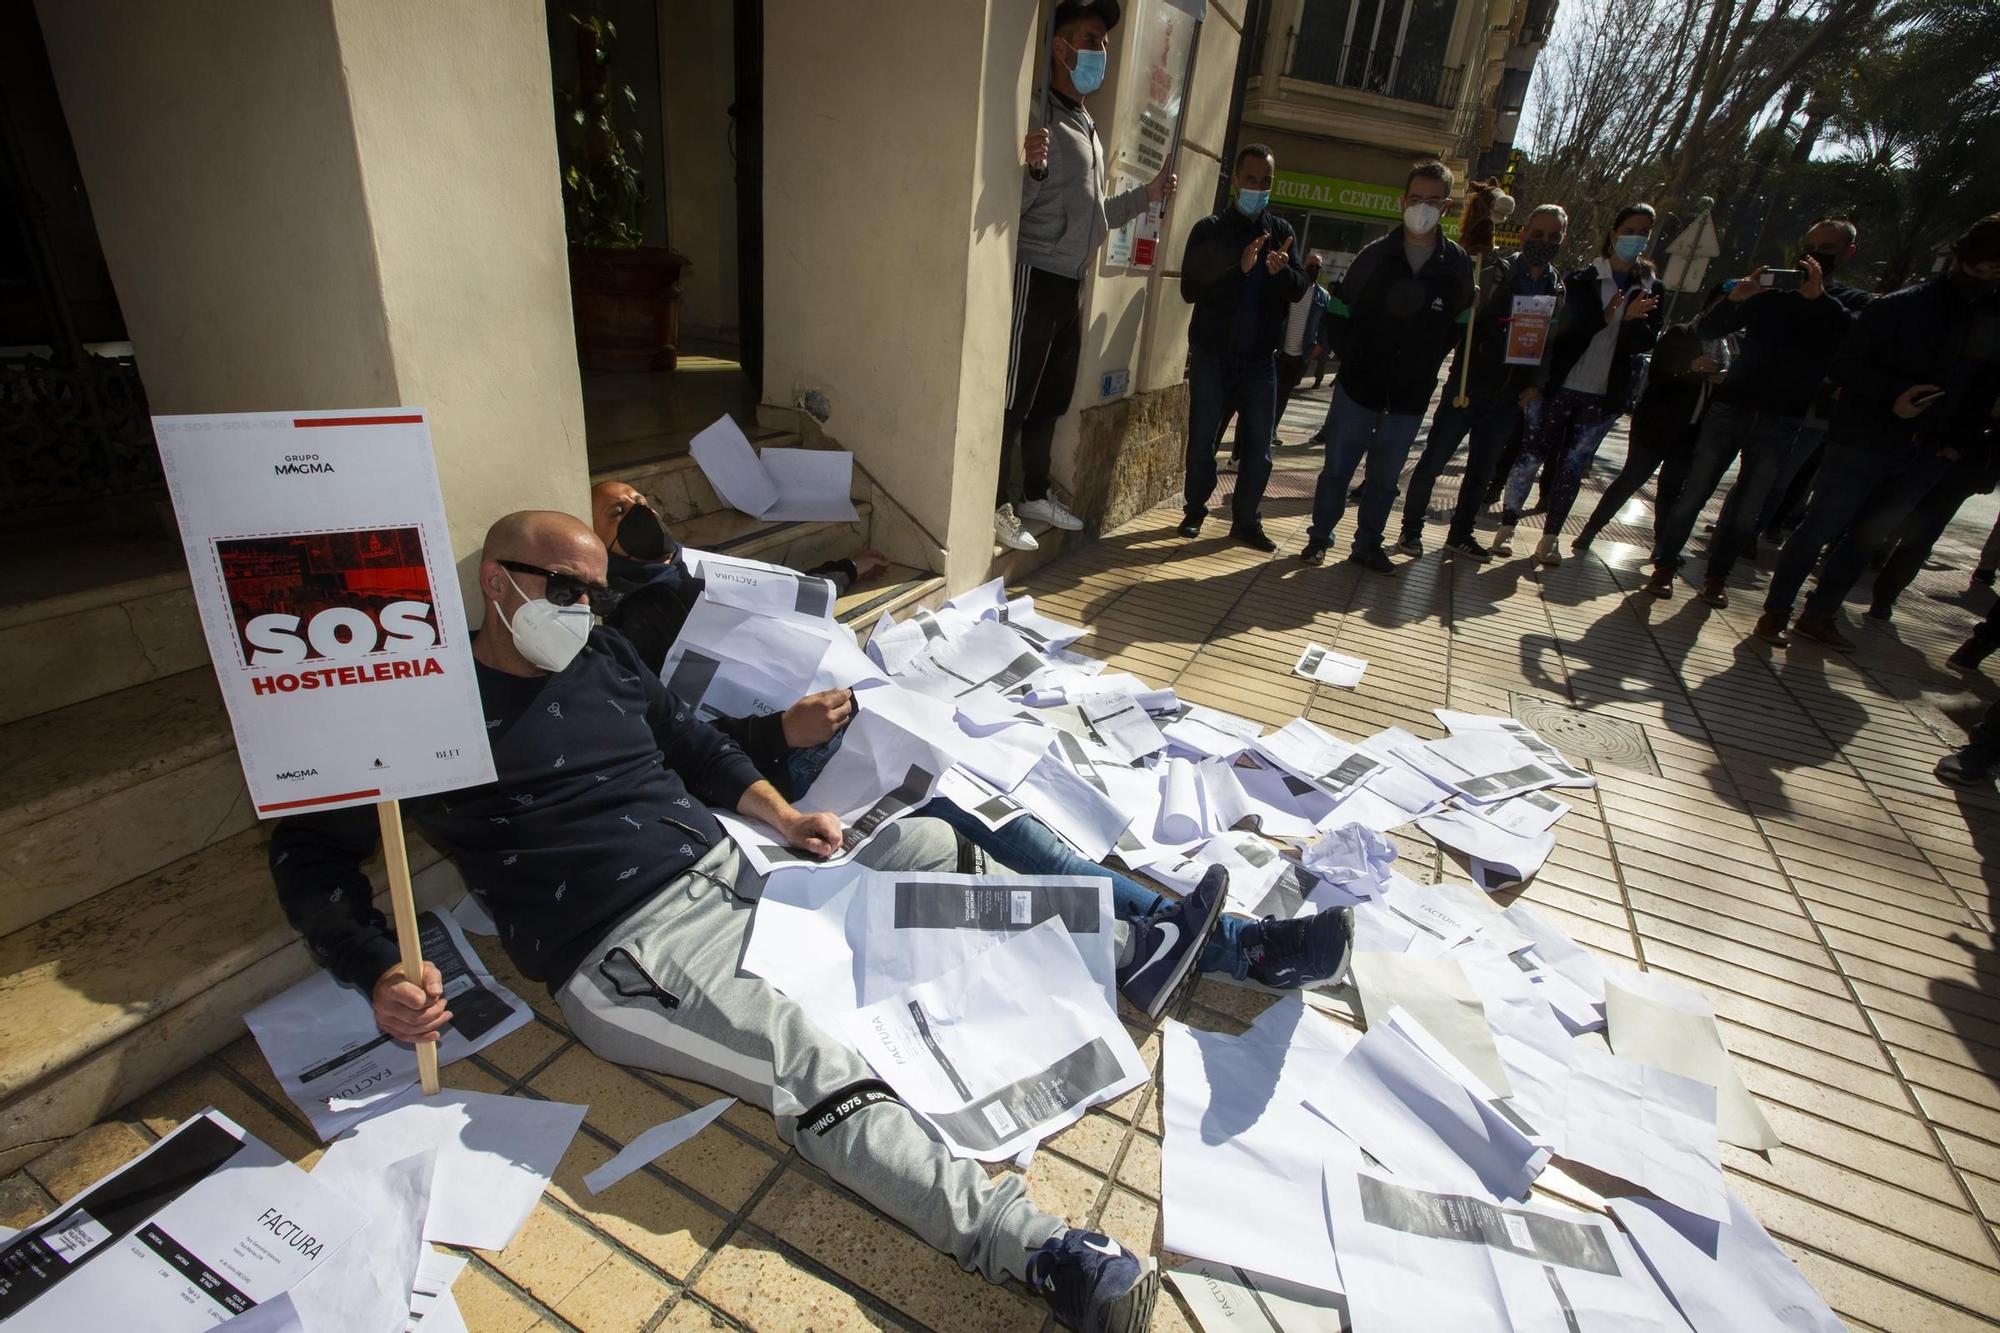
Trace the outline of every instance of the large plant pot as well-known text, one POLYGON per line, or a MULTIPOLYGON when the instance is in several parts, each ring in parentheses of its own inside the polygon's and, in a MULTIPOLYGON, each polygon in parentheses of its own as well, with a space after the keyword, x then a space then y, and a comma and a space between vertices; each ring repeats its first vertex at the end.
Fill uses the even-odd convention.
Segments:
POLYGON ((580 367, 586 370, 617 371, 669 371, 676 365, 681 274, 691 265, 689 259, 665 248, 603 249, 571 246, 569 253, 573 311, 580 367))

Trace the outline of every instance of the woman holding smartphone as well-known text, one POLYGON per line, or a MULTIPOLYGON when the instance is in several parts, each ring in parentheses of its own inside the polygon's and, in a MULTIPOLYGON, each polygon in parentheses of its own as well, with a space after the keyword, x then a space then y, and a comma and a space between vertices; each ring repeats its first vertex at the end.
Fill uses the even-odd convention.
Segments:
POLYGON ((1555 485, 1548 491, 1543 533, 1533 558, 1545 566, 1559 565, 1558 535, 1579 491, 1583 476, 1607 432, 1630 405, 1634 355, 1653 348, 1663 318, 1651 263, 1645 259, 1656 217, 1651 205, 1636 202, 1620 210, 1603 240, 1599 259, 1566 278, 1562 318, 1553 340, 1541 391, 1524 403, 1524 444, 1508 478, 1500 523, 1492 549, 1495 555, 1511 555, 1513 534, 1529 489, 1549 458, 1556 459, 1555 485))

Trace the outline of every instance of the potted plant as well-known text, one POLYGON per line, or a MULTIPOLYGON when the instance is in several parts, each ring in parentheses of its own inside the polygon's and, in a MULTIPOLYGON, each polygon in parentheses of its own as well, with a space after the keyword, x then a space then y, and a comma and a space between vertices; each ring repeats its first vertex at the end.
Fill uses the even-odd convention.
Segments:
POLYGON ((611 65, 618 34, 614 23, 599 12, 587 16, 569 15, 575 31, 577 73, 574 84, 556 89, 562 108, 562 177, 574 317, 580 366, 587 370, 636 371, 672 370, 676 361, 681 277, 690 261, 667 248, 644 245, 642 218, 646 190, 636 158, 645 149, 642 131, 626 123, 637 114, 637 97, 630 85, 612 82, 611 65))

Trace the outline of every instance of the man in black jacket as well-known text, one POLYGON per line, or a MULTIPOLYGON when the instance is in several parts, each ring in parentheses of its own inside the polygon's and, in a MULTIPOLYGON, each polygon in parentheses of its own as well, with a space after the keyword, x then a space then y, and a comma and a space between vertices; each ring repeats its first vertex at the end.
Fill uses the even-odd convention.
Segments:
POLYGON ((1325 341, 1340 362, 1322 435, 1328 441, 1302 560, 1309 565, 1322 564, 1346 506, 1349 482, 1365 455, 1367 479, 1349 558, 1378 573, 1394 573, 1381 541, 1403 468, 1437 383, 1438 369, 1459 339, 1474 302, 1471 261, 1462 248, 1442 235, 1440 223, 1451 202, 1453 175, 1440 161, 1414 165, 1405 181, 1404 223, 1357 253, 1327 311, 1325 341))
MULTIPOLYGON (((604 610, 606 550, 590 528, 562 513, 526 512, 503 517, 489 532, 477 579, 491 613, 472 645, 497 776, 494 784, 404 802, 423 835, 451 859, 498 926, 502 947, 528 977, 547 983, 572 1031, 602 1058, 713 1086, 770 1111, 800 1156, 990 1281, 1026 1280, 1072 1328, 1149 1313, 1158 1280, 1124 1247, 1046 1215, 1029 1200, 1019 1176, 991 1180, 977 1162, 955 1159, 850 1047, 823 1034, 797 1004, 738 968, 763 882, 710 813, 713 806, 762 820, 803 851, 824 857, 840 846, 844 833, 834 817, 795 810, 728 739, 702 723, 647 670, 621 635, 591 628, 592 609, 604 610)), ((281 903, 317 962, 370 996, 380 1028, 398 1041, 432 1041, 450 1017, 436 968, 426 968, 423 986, 406 981, 362 864, 377 842, 375 812, 360 807, 281 821, 274 830, 270 860, 281 903)), ((904 818, 879 831, 858 857, 876 869, 954 870, 957 839, 938 822, 904 818)))
POLYGON ((1667 593, 1697 519, 1733 459, 1742 459, 1710 542, 1700 598, 1714 606, 1727 606, 1726 579, 1745 543, 1754 540, 1769 492, 1787 479, 1808 413, 1852 319, 1826 289, 1825 276, 1810 247, 1836 224, 1822 221, 1808 231, 1807 249, 1798 262, 1803 279, 1796 291, 1775 291, 1761 285, 1762 267, 1731 284, 1726 296, 1696 323, 1696 331, 1707 340, 1737 335, 1739 348, 1704 417, 1685 483, 1673 506, 1658 520, 1649 593, 1667 593))
POLYGON ((1290 224, 1267 210, 1276 161, 1268 147, 1254 143, 1242 149, 1234 165, 1234 205, 1195 223, 1184 251, 1180 283, 1183 299, 1194 305, 1189 332, 1190 405, 1185 457, 1184 518, 1177 531, 1185 538, 1198 535, 1216 484, 1215 446, 1229 413, 1238 414, 1238 432, 1245 445, 1232 503, 1232 537, 1260 551, 1277 549, 1262 530, 1260 505, 1270 472, 1276 396, 1274 354, 1282 339, 1287 317, 1310 281, 1293 249, 1296 237, 1290 224))
POLYGON ((1835 622, 1835 613, 1877 549, 1967 452, 1989 446, 2000 406, 2000 213, 1976 221, 1954 244, 1950 269, 1927 282, 1877 299, 1860 311, 1831 371, 1841 390, 1808 512, 1779 553, 1762 614, 1753 631, 1760 638, 1783 647, 1792 604, 1823 550, 1834 547, 1791 632, 1847 652, 1854 648, 1835 622))

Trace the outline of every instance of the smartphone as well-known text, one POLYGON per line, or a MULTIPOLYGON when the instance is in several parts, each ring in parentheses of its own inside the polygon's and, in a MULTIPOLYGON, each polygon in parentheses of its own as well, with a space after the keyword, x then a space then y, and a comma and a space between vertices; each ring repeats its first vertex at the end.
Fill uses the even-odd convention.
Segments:
POLYGON ((1919 397, 1912 400, 1912 406, 1919 408, 1924 408, 1942 399, 1946 393, 1945 388, 1940 388, 1930 393, 1919 397))
POLYGON ((1805 276, 1801 269, 1767 269, 1759 275, 1759 284, 1762 288, 1779 291, 1795 291, 1799 289, 1805 276))

